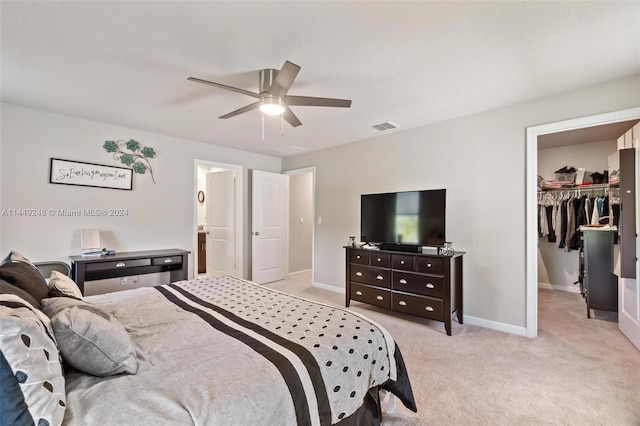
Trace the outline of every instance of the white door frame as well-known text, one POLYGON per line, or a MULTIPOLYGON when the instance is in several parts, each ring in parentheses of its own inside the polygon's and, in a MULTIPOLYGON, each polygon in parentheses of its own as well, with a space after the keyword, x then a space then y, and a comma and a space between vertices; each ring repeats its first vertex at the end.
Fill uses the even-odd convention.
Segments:
MULTIPOLYGON (((602 125, 636 119, 640 119, 640 107, 627 109, 536 126, 528 127, 526 131, 526 238, 526 336, 532 338, 538 337, 538 258, 537 254, 538 248, 537 221, 537 186, 538 164, 537 154, 538 148, 538 136, 565 131, 602 125)), ((640 239, 637 242, 640 247, 640 239)))
MULTIPOLYGON (((308 167, 283 171, 283 174, 288 175, 292 175, 306 173, 312 173, 312 184, 311 195, 312 209, 312 229, 311 250, 312 272, 311 283, 315 283, 315 269, 314 265, 315 259, 314 253, 315 247, 315 243, 316 221, 315 206, 316 202, 315 198, 316 176, 316 166, 311 166, 313 167, 308 167)), ((288 238, 290 238, 290 234, 288 231, 288 238)), ((291 203, 291 198, 289 198, 289 202, 291 203)))
POLYGON ((231 164, 195 159, 194 162, 194 185, 192 193, 194 194, 193 225, 193 250, 192 261, 194 277, 197 277, 198 266, 197 262, 198 244, 197 216, 198 208, 198 201, 195 195, 198 191, 198 166, 211 167, 233 170, 236 174, 235 197, 235 213, 236 217, 235 224, 235 237, 236 241, 235 256, 235 270, 234 275, 243 279, 243 269, 244 261, 243 252, 244 238, 243 225, 244 221, 243 198, 243 189, 244 167, 240 165, 231 164))

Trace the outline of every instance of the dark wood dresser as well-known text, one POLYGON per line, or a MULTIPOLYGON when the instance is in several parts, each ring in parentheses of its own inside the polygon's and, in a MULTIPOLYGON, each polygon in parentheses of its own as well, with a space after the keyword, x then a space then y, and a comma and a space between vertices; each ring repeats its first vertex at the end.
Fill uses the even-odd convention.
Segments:
POLYGON ((346 306, 349 307, 351 299, 388 309, 443 322, 447 335, 451 335, 451 323, 452 313, 456 312, 458 323, 463 324, 462 292, 463 252, 457 252, 451 257, 432 254, 412 253, 378 250, 371 250, 346 247, 346 306))

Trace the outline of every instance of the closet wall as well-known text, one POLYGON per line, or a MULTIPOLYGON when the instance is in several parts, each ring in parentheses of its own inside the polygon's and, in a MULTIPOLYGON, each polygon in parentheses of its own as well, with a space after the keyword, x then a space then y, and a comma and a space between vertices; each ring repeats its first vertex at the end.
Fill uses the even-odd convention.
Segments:
MULTIPOLYGON (((565 166, 581 167, 586 169, 585 181, 591 181, 589 174, 596 172, 603 173, 608 167, 608 157, 617 150, 616 139, 598 142, 557 147, 538 150, 538 175, 547 180, 553 180, 555 171, 565 166)), ((578 250, 569 250, 558 247, 559 238, 555 243, 548 242, 546 237, 541 237, 538 243, 538 281, 540 287, 568 291, 579 292, 579 286, 572 284, 578 280, 579 261, 578 256, 578 250)))

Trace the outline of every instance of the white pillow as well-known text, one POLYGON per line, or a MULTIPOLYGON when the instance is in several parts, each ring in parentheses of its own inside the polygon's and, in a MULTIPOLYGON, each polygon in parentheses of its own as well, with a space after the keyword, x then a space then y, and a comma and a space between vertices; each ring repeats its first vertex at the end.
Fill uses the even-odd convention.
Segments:
POLYGON ((83 296, 79 288, 75 282, 69 277, 60 272, 53 270, 49 278, 48 284, 49 290, 54 289, 68 296, 74 297, 80 299, 82 299, 83 296))

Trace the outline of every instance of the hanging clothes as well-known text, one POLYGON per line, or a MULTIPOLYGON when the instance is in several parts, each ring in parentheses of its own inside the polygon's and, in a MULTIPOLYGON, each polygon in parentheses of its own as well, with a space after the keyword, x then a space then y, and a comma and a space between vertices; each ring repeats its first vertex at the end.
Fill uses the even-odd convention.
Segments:
MULTIPOLYGON (((538 192, 538 230, 539 238, 547 237, 547 242, 557 243, 558 247, 566 251, 579 250, 582 245, 580 226, 592 224, 599 224, 602 219, 610 214, 609 200, 607 196, 602 194, 595 195, 594 192, 599 191, 604 192, 608 190, 607 185, 594 188, 575 188, 559 190, 543 191, 538 192), (588 191, 588 195, 583 193, 588 191)), ((614 207, 610 208, 615 212, 614 207)))

